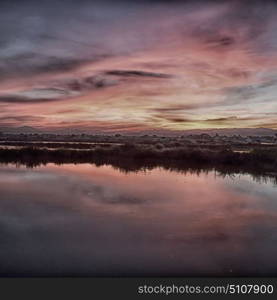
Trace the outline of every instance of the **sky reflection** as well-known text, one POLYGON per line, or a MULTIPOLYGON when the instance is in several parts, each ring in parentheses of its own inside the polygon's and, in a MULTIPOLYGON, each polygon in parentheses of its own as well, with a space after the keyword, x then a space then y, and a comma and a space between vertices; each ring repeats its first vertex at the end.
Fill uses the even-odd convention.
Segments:
POLYGON ((109 166, 96 167, 90 164, 57 166, 50 164, 36 169, 16 168, 12 166, 2 166, 0 170, 0 239, 1 243, 0 256, 0 274, 5 275, 129 275, 220 275, 276 275, 277 225, 277 188, 271 183, 260 183, 253 181, 249 175, 222 178, 211 172, 207 174, 184 174, 157 169, 151 171, 125 174, 118 171, 109 166))

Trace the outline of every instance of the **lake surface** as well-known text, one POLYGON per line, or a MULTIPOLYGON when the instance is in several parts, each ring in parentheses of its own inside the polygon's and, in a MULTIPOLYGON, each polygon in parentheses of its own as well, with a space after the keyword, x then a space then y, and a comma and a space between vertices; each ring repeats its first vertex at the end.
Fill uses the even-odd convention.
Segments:
POLYGON ((161 168, 133 173, 125 173, 108 166, 97 167, 89 164, 75 164, 59 165, 50 164, 32 169, 10 165, 0 165, 0 275, 19 276, 37 275, 80 276, 135 276, 139 275, 180 276, 196 276, 277 275, 277 186, 271 181, 256 182, 250 175, 238 175, 223 177, 214 172, 196 174, 168 171, 161 168))

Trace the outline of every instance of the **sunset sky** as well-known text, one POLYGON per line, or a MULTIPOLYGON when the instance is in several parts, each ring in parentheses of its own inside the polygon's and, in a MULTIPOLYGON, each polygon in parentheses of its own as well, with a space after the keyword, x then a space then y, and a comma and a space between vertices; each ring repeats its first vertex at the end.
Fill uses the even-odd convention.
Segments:
POLYGON ((277 5, 272 1, 164 1, 160 0, 82 1, 42 1, 1 1, 0 8, 0 127, 30 126, 43 129, 73 128, 104 132, 152 130, 158 129, 177 130, 212 128, 277 128, 277 5))

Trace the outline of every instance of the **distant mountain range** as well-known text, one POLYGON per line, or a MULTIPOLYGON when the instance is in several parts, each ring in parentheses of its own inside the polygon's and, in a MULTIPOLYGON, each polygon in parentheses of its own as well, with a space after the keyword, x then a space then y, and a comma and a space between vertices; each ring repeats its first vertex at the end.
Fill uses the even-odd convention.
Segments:
POLYGON ((28 134, 38 133, 42 133, 43 131, 40 130, 29 126, 23 126, 21 127, 0 127, 0 132, 5 133, 10 133, 15 134, 19 133, 28 134))
POLYGON ((277 134, 277 130, 266 128, 231 128, 229 129, 213 129, 199 130, 201 129, 189 130, 185 131, 184 134, 199 134, 206 133, 211 135, 215 135, 216 134, 230 136, 234 135, 249 136, 253 135, 262 136, 274 135, 277 134))
POLYGON ((65 129, 67 128, 61 129, 51 129, 51 130, 43 128, 36 128, 29 126, 22 126, 20 127, 0 127, 0 132, 4 133, 17 134, 21 134, 19 133, 26 134, 41 134, 45 133, 64 134, 77 134, 88 133, 86 130, 84 133, 84 131, 77 129, 65 129))
POLYGON ((35 128, 28 126, 23 126, 21 127, 0 127, 0 132, 4 133, 19 134, 21 133, 26 134, 41 134, 45 133, 62 134, 83 134, 81 133, 90 134, 105 134, 105 135, 118 133, 125 134, 140 135, 144 134, 153 135, 160 135, 173 136, 180 135, 201 134, 205 133, 213 136, 217 134, 229 136, 234 135, 249 136, 253 135, 262 136, 275 135, 277 134, 277 130, 266 128, 237 128, 215 129, 196 129, 180 131, 164 130, 152 130, 132 132, 128 131, 116 132, 101 132, 87 129, 83 130, 76 128, 69 128, 55 129, 35 128))

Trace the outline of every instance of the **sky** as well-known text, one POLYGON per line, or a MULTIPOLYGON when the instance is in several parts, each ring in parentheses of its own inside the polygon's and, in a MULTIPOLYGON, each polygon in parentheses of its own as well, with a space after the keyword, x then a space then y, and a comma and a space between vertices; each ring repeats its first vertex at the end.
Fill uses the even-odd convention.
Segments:
POLYGON ((178 130, 220 128, 268 128, 277 129, 277 18, 277 5, 272 1, 196 1, 134 0, 94 1, 78 0, 51 1, 3 0, 0 5, 0 127, 30 126, 41 129, 60 129, 64 128, 103 132, 137 132, 147 130, 178 130))

